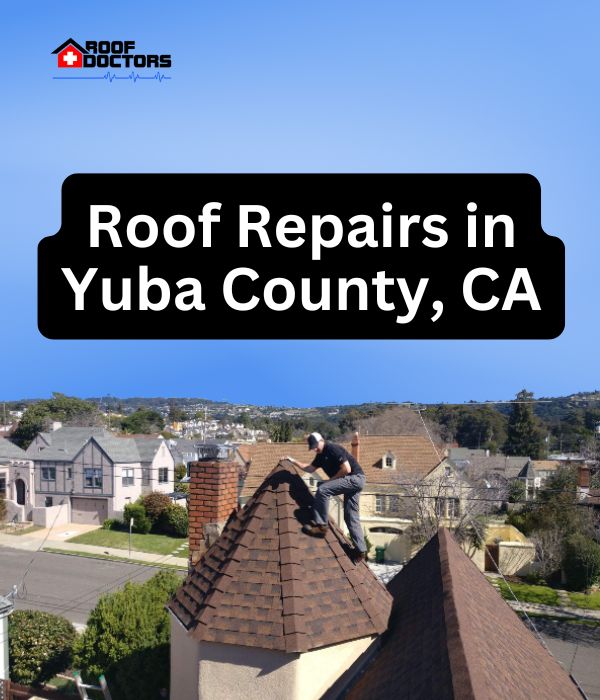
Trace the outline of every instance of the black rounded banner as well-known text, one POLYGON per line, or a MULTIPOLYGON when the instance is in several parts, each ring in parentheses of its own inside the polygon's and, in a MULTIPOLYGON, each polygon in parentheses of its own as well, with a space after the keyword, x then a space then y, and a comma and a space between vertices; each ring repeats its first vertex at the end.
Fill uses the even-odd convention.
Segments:
POLYGON ((62 224, 59 232, 40 241, 38 252, 38 327, 48 339, 496 339, 555 338, 564 329, 564 247, 561 239, 545 234, 541 227, 541 195, 539 182, 529 174, 79 174, 68 176, 62 187, 62 224))

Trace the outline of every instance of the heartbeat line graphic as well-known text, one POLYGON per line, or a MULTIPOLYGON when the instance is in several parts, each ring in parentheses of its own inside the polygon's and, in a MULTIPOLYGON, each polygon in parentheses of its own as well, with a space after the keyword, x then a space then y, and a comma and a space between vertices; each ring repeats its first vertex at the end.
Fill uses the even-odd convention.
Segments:
POLYGON ((139 80, 154 80, 160 82, 172 79, 171 76, 168 76, 157 71, 154 75, 148 76, 143 76, 133 71, 129 74, 125 76, 120 76, 109 71, 100 76, 53 76, 53 80, 106 80, 111 83, 116 80, 128 80, 135 83, 139 80))

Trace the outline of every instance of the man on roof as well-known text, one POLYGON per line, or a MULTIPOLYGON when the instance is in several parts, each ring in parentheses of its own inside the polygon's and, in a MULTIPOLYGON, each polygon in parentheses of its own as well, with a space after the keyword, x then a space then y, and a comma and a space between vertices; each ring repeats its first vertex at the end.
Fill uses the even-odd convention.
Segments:
POLYGON ((318 486, 314 502, 314 520, 302 527, 303 532, 314 537, 324 537, 327 531, 330 496, 344 495, 344 519, 355 546, 352 556, 353 560, 367 559, 367 550, 359 515, 359 498, 366 481, 365 474, 356 459, 340 445, 325 441, 321 434, 314 432, 307 437, 308 449, 316 453, 314 460, 309 464, 300 462, 288 455, 287 460, 311 474, 320 467, 329 477, 328 481, 321 482, 318 486))

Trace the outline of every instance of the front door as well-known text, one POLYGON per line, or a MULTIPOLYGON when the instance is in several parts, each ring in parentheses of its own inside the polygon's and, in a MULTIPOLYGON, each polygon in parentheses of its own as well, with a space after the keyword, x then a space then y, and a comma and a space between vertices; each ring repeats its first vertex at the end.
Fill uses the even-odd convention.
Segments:
POLYGON ((15 481, 16 495, 16 500, 19 505, 25 505, 26 501, 26 490, 25 483, 22 479, 18 479, 15 481))

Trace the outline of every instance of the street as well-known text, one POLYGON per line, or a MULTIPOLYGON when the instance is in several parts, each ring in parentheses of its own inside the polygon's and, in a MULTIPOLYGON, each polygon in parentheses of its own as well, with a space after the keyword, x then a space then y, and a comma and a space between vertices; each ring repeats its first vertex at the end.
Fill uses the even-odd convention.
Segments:
POLYGON ((122 587, 127 581, 142 582, 154 575, 159 569, 148 566, 73 556, 0 547, 0 595, 5 595, 11 591, 14 584, 19 584, 33 556, 35 558, 23 585, 19 589, 15 603, 17 609, 36 609, 62 615, 77 625, 85 625, 90 612, 102 594, 122 587))

